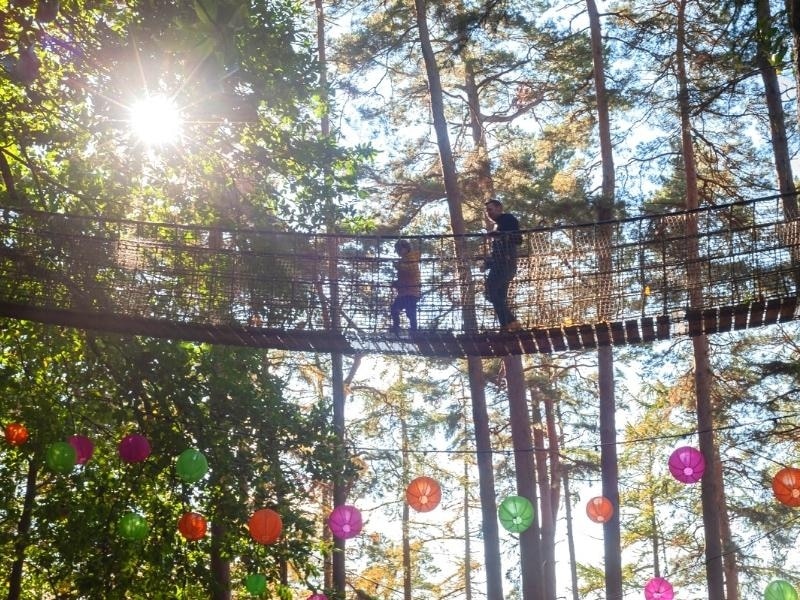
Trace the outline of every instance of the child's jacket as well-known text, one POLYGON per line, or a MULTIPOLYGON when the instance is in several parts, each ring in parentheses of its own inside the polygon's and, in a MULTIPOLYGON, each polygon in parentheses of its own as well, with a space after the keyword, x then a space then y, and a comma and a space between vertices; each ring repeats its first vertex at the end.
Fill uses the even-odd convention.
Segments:
POLYGON ((409 296, 420 297, 421 293, 420 252, 412 249, 404 256, 394 263, 397 273, 397 278, 395 285, 398 296, 409 296))

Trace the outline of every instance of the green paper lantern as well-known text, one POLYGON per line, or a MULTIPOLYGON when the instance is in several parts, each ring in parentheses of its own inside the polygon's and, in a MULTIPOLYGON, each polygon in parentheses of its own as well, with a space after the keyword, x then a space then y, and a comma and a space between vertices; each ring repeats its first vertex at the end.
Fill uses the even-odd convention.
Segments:
POLYGON ((121 517, 118 523, 118 529, 120 534, 124 539, 132 541, 138 541, 144 539, 149 532, 149 525, 146 519, 137 513, 132 512, 128 512, 121 517))
POLYGON ((498 516, 503 527, 507 530, 514 533, 519 533, 524 531, 532 524, 534 516, 534 510, 530 501, 526 498, 519 496, 508 496, 500 505, 498 511, 498 516))
POLYGON ((261 596, 266 590, 267 582, 266 577, 262 574, 248 574, 245 579, 245 585, 248 592, 253 596, 261 596))
POLYGON ((66 474, 72 471, 77 461, 77 454, 74 447, 66 441, 56 442, 49 445, 46 450, 45 462, 49 469, 57 473, 66 474))
POLYGON ((773 580, 766 588, 764 594, 764 600, 798 600, 798 593, 795 587, 785 580, 773 580))
POLYGON ((176 463, 176 471, 179 478, 187 483, 194 483, 202 479, 208 470, 208 463, 203 453, 195 449, 186 449, 179 456, 176 463))

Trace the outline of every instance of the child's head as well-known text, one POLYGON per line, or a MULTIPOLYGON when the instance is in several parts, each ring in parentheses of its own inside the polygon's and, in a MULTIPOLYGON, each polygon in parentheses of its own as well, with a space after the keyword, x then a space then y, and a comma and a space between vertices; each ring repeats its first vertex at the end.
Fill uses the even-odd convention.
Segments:
POLYGON ((411 250, 411 244, 406 240, 400 239, 395 244, 395 249, 398 255, 403 255, 411 250))

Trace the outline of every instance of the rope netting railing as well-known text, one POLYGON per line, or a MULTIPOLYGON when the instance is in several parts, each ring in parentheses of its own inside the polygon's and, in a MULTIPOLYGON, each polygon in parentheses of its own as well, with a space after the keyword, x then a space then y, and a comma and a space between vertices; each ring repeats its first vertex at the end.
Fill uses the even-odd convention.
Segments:
POLYGON ((453 235, 405 237, 421 255, 422 294, 418 307, 419 331, 412 335, 390 336, 389 307, 394 296, 395 237, 336 235, 322 235, 142 222, 7 208, 0 209, 0 315, 126 333, 270 347, 351 352, 414 352, 426 354, 487 354, 546 351, 608 343, 631 343, 683 333, 693 334, 795 319, 800 237, 798 221, 785 221, 782 198, 776 196, 682 212, 645 216, 612 222, 525 230, 519 251, 518 270, 510 292, 513 308, 524 330, 517 334, 499 334, 492 307, 483 296, 483 262, 488 253, 488 239, 480 234, 461 236, 461 258, 457 258, 453 235), (693 261, 703 304, 691 307, 687 273, 693 261), (693 260, 688 256, 687 221, 697 220, 699 255, 693 260), (336 273, 340 307, 330 305, 331 272, 336 273), (476 328, 464 328, 463 304, 476 315, 476 328), (331 329, 333 311, 338 311, 340 328, 331 329))

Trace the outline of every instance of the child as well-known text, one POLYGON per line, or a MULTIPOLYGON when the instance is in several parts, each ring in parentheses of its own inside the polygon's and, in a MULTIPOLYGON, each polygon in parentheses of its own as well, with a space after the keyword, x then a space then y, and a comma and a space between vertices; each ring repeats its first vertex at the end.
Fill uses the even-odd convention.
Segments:
POLYGON ((417 329, 417 306, 421 293, 420 256, 420 252, 412 249, 410 243, 406 240, 398 240, 395 245, 395 249, 400 258, 394 265, 397 272, 397 279, 392 285, 396 289, 397 295, 392 304, 390 310, 392 321, 391 333, 399 334, 400 314, 404 310, 409 322, 409 329, 413 331, 417 329))

